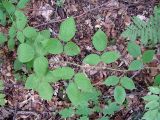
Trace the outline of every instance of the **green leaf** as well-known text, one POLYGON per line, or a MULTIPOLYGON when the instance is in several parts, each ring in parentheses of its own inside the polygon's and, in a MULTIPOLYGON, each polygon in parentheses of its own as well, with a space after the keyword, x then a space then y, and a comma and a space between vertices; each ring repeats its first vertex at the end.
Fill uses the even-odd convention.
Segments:
POLYGON ((159 94, 160 93, 160 89, 158 87, 154 86, 155 87, 149 87, 149 91, 154 94, 159 94))
POLYGON ((159 120, 157 119, 156 118, 158 112, 158 109, 154 109, 156 110, 150 110, 145 113, 142 119, 143 120, 159 120))
POLYGON ((17 5, 17 8, 22 9, 26 7, 26 4, 31 0, 20 0, 17 5))
POLYGON ((86 56, 83 61, 84 63, 92 65, 96 65, 101 61, 99 56, 96 54, 91 54, 87 56, 86 56))
POLYGON ((128 50, 129 54, 130 54, 134 57, 137 57, 141 55, 141 50, 140 46, 135 43, 136 42, 129 42, 127 48, 128 46, 128 50))
POLYGON ((120 80, 121 85, 126 89, 131 90, 135 89, 135 85, 133 81, 133 80, 127 77, 122 77, 120 80))
POLYGON ((20 31, 18 31, 17 34, 17 39, 21 42, 19 43, 24 43, 25 38, 22 32, 20 31))
POLYGON ((74 106, 78 106, 79 105, 81 101, 80 100, 80 96, 81 96, 80 92, 75 83, 70 83, 67 88, 66 91, 66 92, 68 96, 68 97, 74 106))
POLYGON ((104 82, 105 85, 108 86, 114 86, 118 84, 119 82, 119 78, 116 76, 109 76, 104 82))
POLYGON ((19 45, 17 52, 18 56, 18 60, 23 63, 24 63, 31 61, 34 57, 34 53, 35 55, 34 49, 29 45, 25 43, 23 43, 19 45))
POLYGON ((80 115, 81 115, 85 116, 86 114, 86 116, 91 114, 91 109, 85 106, 79 106, 77 109, 75 114, 80 115))
POLYGON ((16 25, 18 30, 23 30, 27 23, 27 18, 24 14, 23 12, 17 10, 15 13, 16 19, 16 25))
POLYGON ((133 70, 134 71, 143 69, 143 65, 142 61, 138 60, 134 60, 134 62, 133 60, 129 66, 129 70, 133 70))
POLYGON ((73 17, 69 17, 71 18, 67 18, 64 22, 61 23, 60 28, 59 35, 59 39, 64 41, 65 42, 70 41, 74 36, 76 31, 76 27, 75 22, 73 17))
POLYGON ((2 1, 2 3, 4 7, 8 13, 9 14, 13 14, 15 11, 15 6, 9 1, 2 1))
POLYGON ((40 96, 41 98, 42 96, 42 99, 46 100, 51 101, 53 94, 53 89, 51 85, 49 83, 45 82, 41 82, 38 87, 38 92, 40 96))
POLYGON ((152 101, 148 103, 145 105, 145 109, 155 109, 159 107, 159 102, 155 100, 153 101, 152 101))
POLYGON ((23 31, 24 36, 28 38, 31 38, 36 36, 37 34, 36 29, 35 29, 32 27, 26 27, 23 31))
POLYGON ((110 103, 108 106, 107 105, 103 111, 103 114, 106 115, 113 115, 114 113, 115 112, 119 110, 120 109, 120 105, 119 107, 116 102, 114 102, 110 103))
POLYGON ((4 26, 6 25, 6 15, 1 9, 0 11, 0 24, 4 26))
POLYGON ((144 52, 142 56, 142 59, 144 63, 148 63, 152 61, 154 56, 155 52, 154 50, 148 50, 144 52))
POLYGON ((160 85, 160 74, 159 74, 155 77, 154 82, 156 85, 160 85))
POLYGON ((79 117, 81 118, 77 120, 89 120, 88 116, 83 116, 81 117, 79 117))
POLYGON ((70 80, 72 78, 74 74, 74 70, 72 68, 68 67, 60 67, 52 71, 53 76, 54 76, 60 80, 61 79, 66 80, 70 80))
POLYGON ((0 31, 0 44, 1 44, 7 41, 7 37, 2 33, 0 31))
POLYGON ((114 98, 117 103, 121 104, 125 101, 126 93, 124 88, 120 86, 116 86, 114 90, 114 98))
POLYGON ((105 49, 107 45, 107 37, 105 33, 100 29, 95 33, 95 34, 92 39, 92 42, 94 46, 97 51, 101 51, 105 50, 105 49))
POLYGON ((40 82, 39 78, 34 74, 31 74, 27 79, 26 83, 25 84, 25 88, 30 89, 37 90, 37 88, 40 82))
POLYGON ((16 29, 14 24, 12 24, 12 25, 9 29, 9 36, 10 38, 14 38, 16 35, 16 29))
POLYGON ((59 54, 63 52, 63 46, 61 42, 57 39, 52 39, 50 40, 49 40, 46 46, 46 49, 49 53, 54 54, 59 54))
POLYGON ((58 113, 63 117, 61 118, 65 118, 72 117, 74 114, 74 110, 71 108, 66 108, 62 110, 58 113))
POLYGON ((42 56, 43 57, 39 57, 34 60, 34 66, 33 64, 34 71, 38 77, 43 77, 46 73, 48 69, 48 59, 46 59, 46 58, 42 56))
POLYGON ((101 59, 104 63, 109 64, 114 62, 120 58, 120 56, 119 52, 113 51, 108 51, 110 52, 106 52, 102 54, 101 59))
POLYGON ((88 77, 87 78, 85 74, 81 73, 77 73, 74 78, 74 80, 79 89, 80 89, 85 92, 92 92, 93 91, 93 87, 89 78, 88 77))
POLYGON ((17 59, 14 61, 14 70, 17 71, 22 69, 23 64, 17 59))
POLYGON ((12 38, 11 37, 8 41, 8 46, 9 50, 13 50, 15 47, 15 40, 12 38))
POLYGON ((149 96, 144 96, 143 98, 144 100, 149 102, 155 100, 159 100, 159 96, 155 95, 147 95, 149 96))
POLYGON ((80 53, 80 49, 76 44, 72 42, 68 42, 64 47, 64 53, 69 56, 74 56, 79 54, 80 53))
POLYGON ((48 39, 50 38, 51 34, 52 33, 48 30, 42 30, 40 33, 41 35, 48 39))
POLYGON ((52 71, 48 71, 44 79, 44 81, 51 83, 54 83, 58 81, 60 79, 56 77, 52 74, 52 71))

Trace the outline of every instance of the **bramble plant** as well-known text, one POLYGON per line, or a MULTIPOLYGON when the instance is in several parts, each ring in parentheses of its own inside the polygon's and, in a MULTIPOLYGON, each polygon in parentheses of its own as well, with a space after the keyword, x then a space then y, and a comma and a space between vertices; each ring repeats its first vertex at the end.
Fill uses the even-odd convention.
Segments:
MULTIPOLYGON (((118 76, 113 75, 106 78, 102 84, 113 89, 114 93, 111 99, 106 99, 104 103, 106 107, 101 107, 100 103, 102 95, 101 91, 96 88, 96 85, 92 84, 91 79, 83 72, 78 72, 76 73, 74 69, 68 66, 60 66, 51 70, 49 68, 49 62, 47 58, 49 54, 55 55, 59 55, 64 54, 71 57, 74 56, 79 55, 81 51, 80 47, 72 41, 76 33, 76 26, 75 21, 73 17, 68 18, 60 24, 60 28, 59 33, 57 38, 52 38, 49 30, 44 30, 40 31, 28 25, 27 16, 20 10, 24 8, 29 0, 25 0, 15 1, 14 4, 10 1, 0 1, 0 22, 3 26, 7 25, 11 26, 10 27, 7 34, 0 33, 0 44, 8 44, 9 50, 15 50, 17 46, 17 57, 14 62, 14 66, 15 78, 18 80, 24 80, 26 89, 31 89, 37 92, 42 99, 46 100, 51 101, 54 91, 52 87, 52 84, 63 80, 67 81, 66 93, 71 103, 70 107, 64 109, 58 112, 64 119, 69 118, 75 115, 79 116, 79 120, 89 120, 89 116, 95 113, 99 113, 102 117, 98 120, 108 120, 116 112, 120 110, 120 107, 124 105, 125 100, 127 100, 127 96, 126 91, 131 91, 136 89, 134 82, 128 75, 118 76), (27 70, 27 76, 19 74, 19 71, 23 71, 24 66, 27 70)), ((147 30, 153 28, 158 17, 159 19, 159 9, 155 7, 155 13, 153 18, 149 22, 145 23, 137 18, 135 18, 132 25, 122 34, 123 36, 132 39, 128 43, 127 48, 128 52, 133 58, 133 60, 128 67, 128 69, 124 70, 112 68, 105 68, 105 70, 109 70, 125 72, 132 71, 140 70, 144 69, 146 64, 150 63, 153 59, 155 54, 155 50, 151 50, 142 51, 140 45, 135 42, 137 37, 141 37, 141 42, 146 45, 153 36, 155 45, 158 41, 157 33, 152 33, 147 30), (147 39, 145 35, 149 32, 150 33, 147 39), (133 31, 138 29, 139 34, 133 31), (132 34, 133 32, 136 34, 132 34)), ((92 43, 95 50, 97 50, 99 54, 92 53, 88 55, 82 60, 84 64, 88 64, 90 67, 99 68, 98 64, 101 63, 108 65, 117 61, 121 58, 121 54, 117 51, 107 51, 106 49, 109 41, 107 35, 100 29, 92 36, 92 43)), ((158 120, 160 115, 159 114, 159 92, 160 94, 159 83, 160 78, 158 74, 155 80, 156 86, 149 87, 150 95, 144 97, 144 100, 150 102, 145 105, 145 109, 149 111, 145 113, 142 119, 149 120, 153 119, 158 120), (157 118, 155 117, 157 114, 157 118)), ((0 93, 0 105, 5 105, 5 95, 0 93)), ((0 80, 0 91, 4 88, 0 80)), ((74 63, 73 65, 82 66, 74 63)))

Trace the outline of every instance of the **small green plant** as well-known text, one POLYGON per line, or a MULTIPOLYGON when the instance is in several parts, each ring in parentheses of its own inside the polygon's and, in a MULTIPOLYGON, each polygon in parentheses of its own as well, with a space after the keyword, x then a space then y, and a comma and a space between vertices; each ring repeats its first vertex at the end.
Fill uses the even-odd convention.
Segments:
POLYGON ((158 7, 156 6, 154 10, 154 15, 150 17, 150 19, 146 22, 137 17, 133 17, 133 24, 130 25, 122 34, 123 37, 126 38, 127 38, 133 42, 134 41, 138 38, 140 38, 142 44, 146 45, 149 44, 154 44, 154 45, 160 42, 160 31, 159 27, 160 25, 159 21, 160 17, 160 7, 158 7))
POLYGON ((56 0, 56 4, 58 7, 62 7, 64 4, 65 0, 56 0))
POLYGON ((160 75, 157 75, 155 79, 155 83, 154 81, 155 85, 153 86, 151 86, 147 89, 149 89, 148 95, 147 95, 143 97, 144 101, 146 101, 145 108, 146 111, 142 119, 145 120, 159 120, 160 118, 160 86, 159 88, 160 82, 160 75))
MULTIPOLYGON (((156 44, 158 42, 159 36, 158 38, 159 29, 155 26, 160 24, 157 21, 160 13, 159 8, 155 8, 154 16, 147 22, 142 21, 137 18, 133 19, 134 23, 122 34, 123 36, 132 39, 128 43, 127 47, 128 53, 133 57, 133 61, 130 64, 126 70, 122 70, 113 68, 105 68, 108 70, 119 71, 124 72, 123 76, 118 77, 113 75, 106 78, 102 84, 108 87, 112 86, 113 90, 113 99, 105 99, 104 103, 104 107, 101 106, 102 95, 101 91, 96 88, 96 85, 92 84, 92 80, 82 71, 76 71, 71 67, 67 66, 60 66, 51 70, 49 68, 49 62, 47 56, 51 54, 54 55, 64 55, 72 57, 80 54, 81 50, 79 46, 75 44, 72 40, 76 33, 76 26, 74 18, 70 17, 65 20, 60 24, 60 28, 59 33, 57 38, 52 38, 49 30, 44 30, 40 31, 28 25, 28 21, 26 16, 21 9, 24 8, 29 0, 10 0, 6 1, 0 1, 0 24, 10 26, 7 34, 0 33, 0 44, 8 44, 9 50, 17 50, 17 57, 14 62, 14 70, 15 78, 24 82, 26 89, 31 89, 35 91, 39 94, 42 99, 50 101, 53 97, 54 89, 52 88, 52 84, 63 80, 67 82, 66 89, 66 93, 71 103, 70 107, 62 109, 59 113, 64 119, 72 117, 76 115, 79 120, 89 120, 91 115, 95 113, 99 113, 102 117, 98 120, 108 120, 115 112, 119 111, 121 106, 123 106, 125 101, 127 97, 126 91, 130 91, 136 89, 135 85, 132 79, 127 75, 125 75, 125 72, 131 71, 142 70, 146 64, 150 63, 153 59, 155 54, 155 50, 150 50, 142 51, 140 46, 135 41, 137 37, 141 37, 141 42, 146 45, 151 42, 156 44), (23 71, 24 67, 27 70, 23 71)), ((94 48, 98 54, 92 53, 88 55, 82 60, 84 64, 88 64, 92 68, 97 68, 100 62, 107 65, 113 63, 117 61, 121 58, 121 54, 117 51, 108 51, 107 46, 109 41, 107 35, 100 29, 92 36, 92 43, 94 48)), ((160 94, 159 81, 160 75, 158 75, 155 80, 155 86, 149 87, 150 92, 149 95, 144 97, 144 100, 148 102, 145 107, 147 111, 144 115, 143 119, 150 120, 154 119, 157 120, 159 119, 159 92, 160 94)), ((5 95, 0 91, 0 101, 0 105, 5 105, 5 95)), ((64 0, 57 0, 57 5, 61 7, 64 2, 64 0)), ((0 80, 0 90, 4 90, 3 89, 3 85, 0 80)), ((81 68, 81 66, 74 63, 71 65, 76 65, 81 68)))
POLYGON ((5 98, 5 94, 3 93, 4 87, 3 81, 1 79, 0 81, 0 106, 4 106, 6 102, 5 98))

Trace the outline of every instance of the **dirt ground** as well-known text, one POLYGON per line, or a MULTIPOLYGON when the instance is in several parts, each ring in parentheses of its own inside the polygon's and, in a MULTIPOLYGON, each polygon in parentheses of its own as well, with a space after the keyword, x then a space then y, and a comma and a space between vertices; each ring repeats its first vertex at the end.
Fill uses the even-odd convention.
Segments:
MULTIPOLYGON (((91 42, 91 38, 98 28, 102 28, 108 36, 109 41, 108 50, 118 50, 122 54, 122 58, 116 63, 109 65, 111 67, 127 68, 132 58, 127 52, 126 47, 126 41, 120 36, 125 27, 131 23, 132 16, 142 16, 148 18, 152 14, 154 6, 159 4, 159 0, 65 0, 63 7, 59 7, 55 4, 55 0, 31 0, 31 1, 24 10, 29 18, 29 24, 34 27, 40 30, 47 29, 51 29, 53 37, 57 37, 59 29, 60 22, 69 16, 72 16, 76 19, 77 31, 74 41, 80 46, 81 50, 81 54, 75 57, 68 57, 64 55, 48 56, 49 61, 58 60, 64 60, 79 64, 83 64, 81 60, 87 55, 91 53, 96 53, 92 46, 91 42)), ((61 120, 60 116, 61 115, 57 114, 59 110, 70 105, 70 103, 67 98, 63 98, 63 90, 65 87, 65 82, 59 82, 53 85, 53 87, 55 90, 55 94, 51 102, 42 101, 36 92, 27 90, 24 87, 24 83, 16 81, 14 77, 13 62, 16 56, 16 52, 8 52, 7 46, 0 46, 1 53, 0 54, 0 79, 4 80, 5 86, 5 91, 7 102, 5 106, 0 108, 0 120, 61 120)), ((147 92, 147 86, 153 83, 153 77, 160 71, 154 70, 144 70, 136 72, 132 72, 125 74, 134 79, 137 89, 131 92, 127 91, 128 99, 128 107, 122 109, 113 116, 111 120, 138 120, 142 117, 144 110, 144 104, 141 97, 143 97, 147 92)), ((83 70, 74 66, 71 66, 77 71, 85 71, 90 78, 92 79, 92 83, 95 84, 102 80, 106 77, 113 74, 116 75, 121 75, 124 73, 102 70, 101 71, 94 69, 87 69, 83 70)), ((101 90, 103 94, 102 100, 111 95, 113 91, 109 88, 97 84, 97 88, 101 90)), ((58 64, 54 64, 50 62, 50 68, 53 69, 59 65, 64 66, 66 65, 62 63, 58 64)), ((154 60, 150 65, 150 67, 158 66, 160 58, 159 60, 154 60)), ((98 117, 98 115, 94 115, 89 118, 92 120, 96 120, 98 117)), ((5 31, 6 28, 0 26, 1 30, 5 31)), ((72 119, 76 119, 76 117, 72 119)))

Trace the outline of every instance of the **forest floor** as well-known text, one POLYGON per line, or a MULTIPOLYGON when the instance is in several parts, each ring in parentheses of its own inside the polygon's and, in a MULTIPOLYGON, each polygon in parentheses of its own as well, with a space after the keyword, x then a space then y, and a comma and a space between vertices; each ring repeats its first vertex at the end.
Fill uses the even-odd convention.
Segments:
MULTIPOLYGON (((34 27, 40 30, 47 29, 51 29, 53 38, 58 36, 59 26, 62 21, 69 16, 73 16, 75 18, 77 27, 77 32, 74 40, 81 49, 81 54, 75 57, 69 57, 61 55, 52 56, 48 56, 49 61, 56 60, 65 60, 74 63, 78 64, 82 64, 82 59, 87 55, 91 53, 96 53, 91 44, 91 39, 94 34, 98 28, 102 28, 108 36, 109 44, 107 48, 109 50, 117 50, 122 54, 122 58, 116 63, 109 65, 109 67, 126 68, 129 64, 133 58, 127 53, 126 46, 126 42, 121 36, 122 31, 132 22, 131 20, 133 16, 136 16, 148 18, 153 12, 154 7, 158 4, 159 0, 65 0, 63 7, 59 7, 55 4, 55 0, 31 0, 31 1, 24 10, 29 19, 29 24, 34 27)), ((53 85, 53 87, 55 90, 55 94, 51 102, 41 100, 36 92, 25 89, 23 82, 19 82, 15 80, 13 68, 13 63, 16 56, 16 50, 13 52, 8 52, 7 46, 0 46, 0 50, 3 51, 0 55, 0 79, 4 80, 5 87, 5 91, 7 102, 5 106, 0 108, 0 120, 6 119, 7 120, 48 120, 59 120, 61 119, 58 111, 65 107, 70 105, 70 103, 66 97, 61 97, 66 94, 63 92, 65 82, 59 82, 53 85)), ((160 71, 157 70, 141 70, 143 71, 125 73, 130 77, 134 79, 137 89, 131 92, 127 92, 128 98, 128 108, 123 108, 113 116, 112 116, 111 120, 138 120, 142 117, 144 110, 144 104, 141 97, 146 96, 148 85, 152 84, 154 76, 160 71)), ((111 95, 113 91, 106 87, 98 84, 101 81, 108 76, 113 74, 119 76, 125 74, 122 72, 101 70, 91 69, 84 69, 73 66, 76 71, 84 71, 92 79, 92 83, 96 85, 98 89, 102 91, 104 98, 111 95)), ((150 64, 150 68, 156 66, 159 64, 159 60, 155 60, 150 64)), ((53 69, 60 64, 54 64, 50 62, 50 68, 53 69)), ((96 120, 98 115, 94 115, 89 119, 96 120)), ((5 31, 7 29, 0 26, 0 30, 5 31)), ((65 63, 60 63, 61 66, 65 66, 65 63)))

